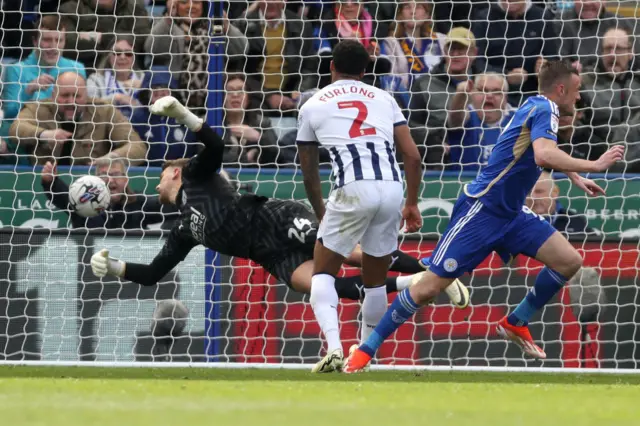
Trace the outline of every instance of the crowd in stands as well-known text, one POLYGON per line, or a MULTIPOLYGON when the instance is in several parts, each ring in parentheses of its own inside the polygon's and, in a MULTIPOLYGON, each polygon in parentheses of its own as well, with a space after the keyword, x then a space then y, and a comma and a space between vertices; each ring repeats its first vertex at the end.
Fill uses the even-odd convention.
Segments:
POLYGON ((151 116, 148 105, 171 93, 198 115, 205 116, 215 93, 207 90, 213 77, 220 81, 221 131, 226 142, 224 164, 237 167, 279 167, 296 166, 295 125, 297 110, 314 92, 330 83, 331 50, 341 39, 357 39, 367 48, 372 58, 365 81, 392 92, 404 110, 427 169, 476 172, 484 165, 502 129, 506 126, 514 109, 537 91, 537 71, 545 60, 561 58, 571 62, 582 75, 582 99, 575 117, 561 117, 559 138, 562 147, 576 157, 595 159, 612 144, 627 144, 626 161, 615 170, 626 173, 640 172, 640 89, 634 40, 638 30, 637 21, 606 10, 604 0, 579 0, 555 3, 526 0, 495 0, 491 2, 356 1, 352 0, 302 2, 278 0, 228 1, 222 18, 214 21, 208 18, 214 3, 200 0, 19 0, 6 0, 2 7, 0 164, 91 165, 109 158, 123 158, 130 165, 160 166, 164 160, 193 156, 199 148, 190 132, 170 119, 151 116), (225 58, 218 58, 220 76, 209 72, 211 38, 215 25, 220 28, 225 58))

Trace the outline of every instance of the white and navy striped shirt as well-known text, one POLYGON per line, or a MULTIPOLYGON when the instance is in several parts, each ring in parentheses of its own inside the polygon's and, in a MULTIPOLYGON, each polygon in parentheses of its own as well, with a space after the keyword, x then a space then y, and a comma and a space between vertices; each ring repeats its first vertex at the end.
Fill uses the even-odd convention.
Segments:
POLYGON ((400 169, 395 158, 394 126, 407 124, 398 104, 390 94, 373 86, 354 80, 339 80, 314 94, 303 106, 299 113, 297 139, 298 144, 312 143, 319 144, 328 149, 332 159, 333 172, 336 188, 358 180, 384 180, 401 181, 400 169))

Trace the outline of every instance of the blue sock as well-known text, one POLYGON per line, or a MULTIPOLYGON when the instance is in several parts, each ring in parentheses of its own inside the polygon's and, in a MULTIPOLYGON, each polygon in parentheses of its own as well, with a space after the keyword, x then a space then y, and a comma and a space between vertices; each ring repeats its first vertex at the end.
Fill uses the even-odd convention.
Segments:
POLYGON ((367 340, 359 348, 372 357, 386 339, 394 332, 405 322, 412 317, 415 312, 421 307, 414 302, 410 295, 408 287, 399 293, 392 303, 387 311, 367 340))
POLYGON ((568 280, 559 273, 551 269, 544 267, 537 277, 533 288, 516 308, 508 317, 507 320, 511 325, 522 326, 527 325, 533 314, 539 310, 550 301, 553 296, 561 289, 568 280))

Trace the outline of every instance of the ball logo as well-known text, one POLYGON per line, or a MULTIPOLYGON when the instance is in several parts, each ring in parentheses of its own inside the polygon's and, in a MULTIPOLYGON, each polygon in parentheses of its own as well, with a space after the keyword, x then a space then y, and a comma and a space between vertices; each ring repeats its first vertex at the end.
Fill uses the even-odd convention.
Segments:
POLYGON ((458 264, 456 260, 452 258, 449 258, 444 261, 444 267, 445 271, 449 272, 453 272, 458 268, 458 264))
POLYGON ((101 192, 100 188, 95 187, 91 186, 86 186, 85 188, 85 192, 80 196, 78 200, 80 203, 84 203, 96 201, 101 192))

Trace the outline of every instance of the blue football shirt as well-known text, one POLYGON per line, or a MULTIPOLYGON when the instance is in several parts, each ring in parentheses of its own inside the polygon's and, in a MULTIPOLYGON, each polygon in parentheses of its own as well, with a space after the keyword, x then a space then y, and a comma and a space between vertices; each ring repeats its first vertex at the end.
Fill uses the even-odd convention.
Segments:
POLYGON ((533 142, 539 138, 545 138, 557 142, 557 134, 559 123, 559 110, 556 104, 542 95, 538 95, 530 98, 516 111, 512 119, 503 130, 490 156, 487 164, 474 181, 466 185, 464 189, 466 195, 470 197, 480 199, 485 208, 500 216, 515 216, 521 211, 526 199, 539 177, 542 170, 535 162, 533 147, 533 142))

